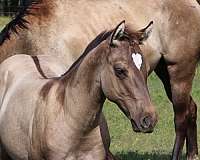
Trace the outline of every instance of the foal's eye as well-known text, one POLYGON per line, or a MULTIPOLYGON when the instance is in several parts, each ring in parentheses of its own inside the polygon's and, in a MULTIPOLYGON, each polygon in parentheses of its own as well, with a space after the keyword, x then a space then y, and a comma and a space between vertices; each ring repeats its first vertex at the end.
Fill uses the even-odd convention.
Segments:
POLYGON ((123 79, 127 77, 127 72, 129 72, 125 69, 121 67, 115 66, 114 65, 114 70, 115 74, 118 78, 123 79))

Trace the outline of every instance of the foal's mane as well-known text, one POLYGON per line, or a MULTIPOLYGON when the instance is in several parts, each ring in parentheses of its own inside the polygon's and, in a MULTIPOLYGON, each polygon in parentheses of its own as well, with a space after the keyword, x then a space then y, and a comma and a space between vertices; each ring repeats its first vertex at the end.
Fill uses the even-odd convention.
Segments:
POLYGON ((90 52, 91 51, 95 48, 101 43, 105 40, 112 34, 112 30, 110 31, 104 31, 99 34, 95 39, 90 42, 82 54, 70 67, 61 77, 64 76, 68 75, 70 73, 76 68, 78 68, 83 60, 90 52))
POLYGON ((27 15, 33 14, 29 11, 34 8, 34 5, 39 3, 41 1, 39 0, 22 0, 24 1, 24 5, 20 7, 20 8, 14 19, 8 23, 0 33, 0 45, 2 45, 5 40, 9 39, 11 34, 13 33, 18 34, 19 29, 28 29, 28 28, 27 24, 29 23, 24 17, 27 15))
MULTIPOLYGON (((83 60, 90 52, 91 51, 94 49, 105 40, 112 34, 113 30, 109 30, 111 31, 104 31, 99 34, 95 39, 90 42, 86 48, 83 53, 70 67, 63 75, 60 76, 62 77, 66 76, 68 75, 77 68, 78 68, 83 60)), ((137 37, 136 33, 131 30, 130 29, 128 26, 126 26, 124 35, 122 39, 127 40, 130 42, 132 38, 133 39, 137 39, 137 37)))

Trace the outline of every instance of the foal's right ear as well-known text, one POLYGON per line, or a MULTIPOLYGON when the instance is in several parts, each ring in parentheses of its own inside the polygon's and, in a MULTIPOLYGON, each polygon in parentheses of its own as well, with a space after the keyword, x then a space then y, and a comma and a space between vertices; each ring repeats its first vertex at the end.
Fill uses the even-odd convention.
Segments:
POLYGON ((143 42, 147 40, 152 32, 153 28, 153 21, 151 21, 146 27, 138 31, 137 30, 139 44, 143 44, 143 42))
POLYGON ((114 46, 117 45, 117 41, 122 37, 124 36, 125 26, 125 20, 122 21, 122 22, 118 24, 116 28, 114 30, 111 36, 110 42, 110 46, 114 46))

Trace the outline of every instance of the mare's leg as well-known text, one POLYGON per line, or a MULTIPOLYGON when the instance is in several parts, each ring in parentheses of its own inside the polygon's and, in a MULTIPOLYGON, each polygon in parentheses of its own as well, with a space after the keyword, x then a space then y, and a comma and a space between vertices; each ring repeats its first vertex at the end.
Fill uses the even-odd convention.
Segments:
POLYGON ((175 129, 176 135, 175 142, 173 150, 172 160, 176 160, 180 159, 181 152, 184 144, 185 139, 187 136, 187 150, 188 160, 196 160, 198 148, 197 147, 197 139, 196 116, 196 105, 192 99, 190 95, 190 93, 192 85, 192 81, 194 76, 196 65, 191 63, 187 65, 187 67, 181 64, 166 65, 164 58, 162 58, 159 63, 155 70, 156 73, 163 83, 169 99, 170 99, 173 104, 175 129))
POLYGON ((187 159, 190 160, 198 160, 197 153, 198 155, 198 151, 197 136, 197 126, 196 122, 197 118, 197 107, 193 99, 192 98, 191 96, 190 98, 190 104, 189 102, 190 106, 189 108, 190 116, 188 118, 188 123, 186 139, 187 155, 187 159))
POLYGON ((109 149, 110 145, 110 136, 106 120, 104 115, 103 114, 102 112, 100 119, 100 127, 101 135, 104 146, 104 147, 106 154, 106 159, 104 160, 117 160, 114 156, 109 149))

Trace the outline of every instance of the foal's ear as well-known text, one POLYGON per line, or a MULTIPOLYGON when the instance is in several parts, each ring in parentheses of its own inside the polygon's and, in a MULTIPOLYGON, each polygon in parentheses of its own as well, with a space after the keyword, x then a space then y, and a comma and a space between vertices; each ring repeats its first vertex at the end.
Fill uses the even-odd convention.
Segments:
POLYGON ((111 37, 110 42, 110 46, 115 46, 116 45, 118 40, 122 37, 123 37, 125 29, 125 20, 122 21, 122 22, 118 24, 116 28, 114 29, 112 34, 111 37))
POLYGON ((138 36, 139 44, 143 44, 144 41, 148 39, 152 31, 153 27, 153 21, 151 21, 146 27, 142 29, 137 32, 138 36))

